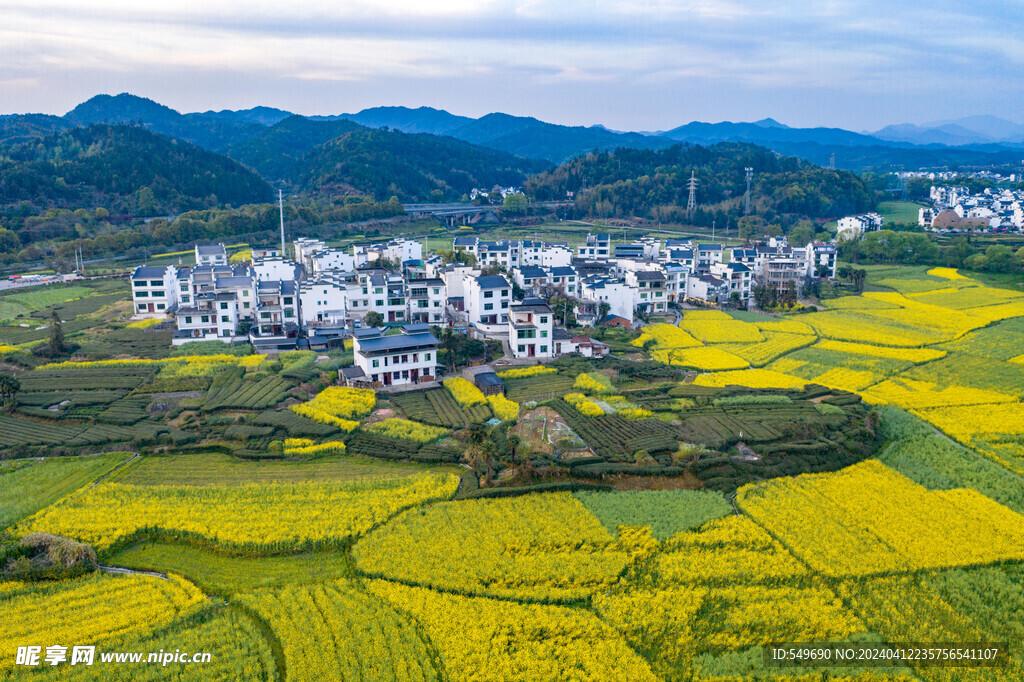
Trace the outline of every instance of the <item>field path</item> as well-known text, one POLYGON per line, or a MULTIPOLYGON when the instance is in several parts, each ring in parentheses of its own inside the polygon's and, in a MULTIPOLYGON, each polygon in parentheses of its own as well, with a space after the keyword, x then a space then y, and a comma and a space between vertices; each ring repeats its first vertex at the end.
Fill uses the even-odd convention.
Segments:
POLYGON ((142 575, 159 578, 164 580, 168 580, 168 576, 163 573, 151 571, 136 570, 128 568, 115 566, 98 565, 97 568, 101 571, 108 573, 131 575, 142 575))
POLYGON ((87 489, 94 487, 107 478, 116 472, 127 466, 140 457, 140 453, 134 453, 133 456, 115 467, 105 474, 96 479, 85 488, 87 489))

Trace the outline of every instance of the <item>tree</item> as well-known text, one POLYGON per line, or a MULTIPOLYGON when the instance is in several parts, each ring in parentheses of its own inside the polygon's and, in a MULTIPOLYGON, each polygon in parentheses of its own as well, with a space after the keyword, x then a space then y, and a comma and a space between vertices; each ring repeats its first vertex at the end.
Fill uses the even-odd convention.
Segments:
POLYGON ((19 380, 12 376, 4 374, 0 374, 0 395, 4 404, 13 403, 17 393, 21 390, 21 385, 19 380))
POLYGON ((371 311, 366 314, 363 321, 369 327, 378 327, 383 326, 384 322, 383 316, 378 311, 371 311))
POLYGON ((528 206, 527 197, 521 193, 512 193, 505 196, 503 202, 503 212, 512 215, 522 215, 526 213, 528 206))
POLYGON ((610 304, 606 301, 602 301, 598 307, 598 313, 599 321, 603 321, 607 317, 609 313, 611 308, 610 304))
POLYGON ((48 346, 50 358, 57 357, 63 353, 66 346, 65 341, 62 323, 56 310, 53 310, 51 316, 51 323, 49 333, 49 342, 48 346))
POLYGON ((812 241, 814 233, 814 224, 808 220, 801 220, 790 230, 788 238, 789 244, 794 247, 802 247, 812 241))
POLYGON ((764 233, 766 226, 766 221, 761 216, 745 216, 738 221, 738 231, 739 237, 748 242, 750 238, 764 233))

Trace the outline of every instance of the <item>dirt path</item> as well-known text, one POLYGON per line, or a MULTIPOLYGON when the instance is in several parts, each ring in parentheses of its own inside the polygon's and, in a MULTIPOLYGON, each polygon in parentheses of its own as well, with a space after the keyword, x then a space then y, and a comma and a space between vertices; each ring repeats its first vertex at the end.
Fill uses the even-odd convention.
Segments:
POLYGON ((168 576, 164 573, 149 571, 136 570, 124 567, 100 565, 96 566, 100 571, 113 574, 136 575, 144 575, 159 578, 164 580, 168 580, 168 576))

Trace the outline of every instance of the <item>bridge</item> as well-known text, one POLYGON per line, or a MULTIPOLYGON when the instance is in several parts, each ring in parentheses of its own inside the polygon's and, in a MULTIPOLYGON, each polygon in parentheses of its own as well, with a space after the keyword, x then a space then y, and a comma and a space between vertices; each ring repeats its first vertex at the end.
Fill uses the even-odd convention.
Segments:
MULTIPOLYGON (((442 204, 420 203, 418 204, 403 204, 405 211, 415 217, 435 217, 450 227, 454 227, 460 224, 475 224, 483 221, 492 222, 497 222, 501 207, 489 205, 461 204, 442 204)), ((572 206, 573 202, 539 202, 530 204, 535 207, 542 207, 552 210, 564 206, 572 206)))

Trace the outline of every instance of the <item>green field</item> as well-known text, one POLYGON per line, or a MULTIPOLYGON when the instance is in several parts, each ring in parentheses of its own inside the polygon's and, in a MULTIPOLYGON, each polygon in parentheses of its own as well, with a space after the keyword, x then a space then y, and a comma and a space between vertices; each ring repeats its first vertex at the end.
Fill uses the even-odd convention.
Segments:
POLYGON ((884 219, 884 225, 897 224, 917 224, 919 217, 919 210, 923 206, 912 202, 889 201, 879 203, 877 211, 884 219))
POLYGON ((205 591, 220 594, 233 594, 263 588, 302 583, 320 583, 351 575, 352 569, 348 555, 339 551, 323 551, 264 557, 232 556, 185 545, 155 542, 142 542, 114 554, 108 561, 113 565, 152 571, 177 573, 193 581, 205 591))
POLYGON ((71 458, 50 458, 42 461, 30 460, 19 466, 0 468, 0 529, 28 516, 106 474, 129 457, 125 453, 71 458))
POLYGON ((352 457, 335 456, 309 461, 248 461, 218 453, 145 456, 116 475, 117 482, 141 485, 236 485, 249 483, 292 482, 322 480, 355 481, 377 478, 402 476, 441 470, 437 467, 412 463, 392 463, 352 457))
POLYGON ((576 496, 601 522, 610 532, 615 533, 619 526, 649 526, 655 538, 665 540, 677 533, 695 528, 731 512, 732 506, 721 493, 691 490, 669 490, 665 491, 629 491, 608 493, 579 491, 576 496))

